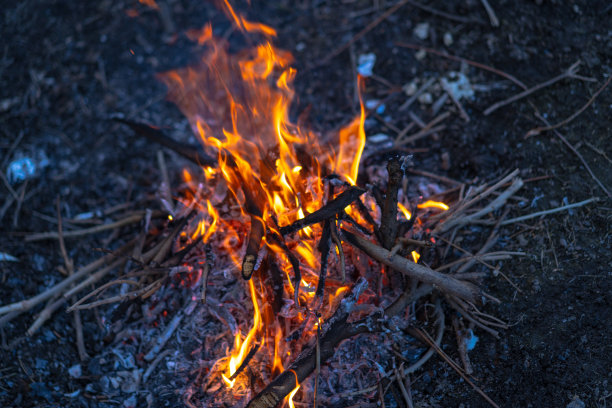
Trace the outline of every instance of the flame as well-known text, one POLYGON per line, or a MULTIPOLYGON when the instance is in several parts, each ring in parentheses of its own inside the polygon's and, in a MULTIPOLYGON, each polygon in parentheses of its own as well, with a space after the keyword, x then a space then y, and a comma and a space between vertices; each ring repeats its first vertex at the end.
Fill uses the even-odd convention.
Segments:
MULTIPOLYGON (((277 35, 275 30, 263 24, 251 22, 234 10, 228 0, 221 1, 227 15, 242 33, 256 33, 261 40, 250 48, 235 54, 229 53, 227 41, 215 37, 210 23, 199 30, 188 30, 187 37, 201 46, 202 55, 196 65, 159 74, 159 78, 168 88, 168 99, 176 104, 187 118, 192 130, 209 154, 216 155, 218 167, 203 169, 205 183, 199 184, 199 179, 185 170, 182 175, 188 190, 183 199, 184 206, 199 209, 199 221, 188 234, 191 238, 217 242, 217 250, 235 270, 240 269, 251 217, 263 220, 267 232, 278 233, 278 228, 288 225, 321 208, 329 198, 324 177, 333 173, 350 185, 356 185, 361 155, 365 144, 365 106, 360 95, 360 113, 333 137, 324 142, 312 131, 291 121, 290 109, 294 96, 293 83, 297 73, 291 66, 293 59, 290 53, 275 47, 269 40, 277 35)), ((299 305, 291 305, 282 325, 271 310, 272 295, 268 284, 256 289, 251 277, 249 287, 253 310, 252 326, 245 337, 246 328, 237 331, 230 355, 218 360, 214 375, 219 376, 236 397, 247 389, 231 378, 256 346, 264 349, 253 357, 258 364, 263 362, 273 375, 280 374, 291 356, 285 338, 296 329, 302 330, 301 342, 313 333, 315 321, 306 311, 313 307, 320 266, 320 257, 316 248, 322 232, 322 225, 316 224, 301 230, 292 237, 287 237, 286 246, 276 243, 266 235, 262 241, 262 250, 275 255, 283 281, 282 294, 284 300, 294 301, 295 285, 299 285, 299 305), (286 253, 288 248, 300 261, 301 280, 296 282, 292 265, 286 253)), ((319 312, 326 318, 333 312, 333 307, 346 292, 349 286, 338 287, 339 280, 328 279, 319 312)), ((296 375, 296 387, 286 401, 293 408, 292 398, 299 388, 296 375)), ((357 220, 361 220, 358 212, 348 209, 357 220)), ((363 82, 360 78, 359 89, 363 90, 363 82)))
POLYGON ((224 5, 228 14, 242 31, 249 33, 258 32, 270 36, 276 36, 276 31, 272 28, 263 24, 250 22, 240 15, 236 13, 232 6, 230 4, 228 0, 224 0, 224 5))
POLYGON ((363 86, 363 79, 359 76, 359 82, 360 116, 354 119, 352 123, 340 130, 339 142, 340 146, 335 168, 337 173, 345 175, 348 180, 352 185, 356 184, 361 155, 365 146, 365 133, 364 129, 365 117, 365 109, 361 91, 363 86))
POLYGON ((410 220, 412 216, 411 212, 400 202, 398 202, 398 208, 407 220, 410 220))
POLYGON ((420 254, 417 252, 416 251, 412 251, 411 254, 412 257, 414 262, 417 263, 420 258, 420 254))
POLYGON ((223 379, 230 389, 233 387, 236 379, 230 380, 231 377, 241 365, 248 353, 248 350, 253 346, 255 336, 261 331, 262 325, 261 316, 257 300, 253 279, 249 280, 249 287, 254 309, 254 318, 253 325, 251 329, 244 340, 243 342, 239 331, 235 338, 234 348, 230 357, 227 369, 228 375, 222 374, 223 379))
POLYGON ((294 370, 290 370, 294 375, 295 377, 296 387, 289 393, 285 399, 289 406, 289 408, 295 408, 295 406, 293 402, 293 398, 295 394, 296 394, 300 387, 298 380, 297 374, 294 370))
POLYGON ((435 208, 440 209, 445 211, 449 209, 449 206, 442 202, 439 202, 429 200, 425 202, 417 205, 418 209, 429 208, 435 208))

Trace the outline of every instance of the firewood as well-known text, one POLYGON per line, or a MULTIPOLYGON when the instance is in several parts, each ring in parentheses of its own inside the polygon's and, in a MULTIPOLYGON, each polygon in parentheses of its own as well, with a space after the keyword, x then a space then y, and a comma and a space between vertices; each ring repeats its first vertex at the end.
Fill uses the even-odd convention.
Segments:
POLYGON ((352 186, 340 194, 335 198, 319 209, 287 226, 281 227, 280 231, 282 235, 288 235, 308 226, 327 220, 335 216, 356 200, 366 191, 356 186, 352 186))
POLYGON ((397 212, 398 206, 398 192, 403 176, 400 162, 397 158, 393 158, 387 163, 388 179, 387 190, 385 196, 384 205, 382 209, 380 232, 382 239, 381 245, 389 251, 394 245, 398 230, 397 212))
POLYGON ((340 230, 348 242, 374 259, 406 275, 419 281, 437 286, 442 291, 473 302, 478 298, 478 289, 474 286, 467 282, 458 280, 451 276, 437 272, 425 266, 418 264, 398 255, 392 255, 391 252, 371 242, 344 229, 340 230))
POLYGON ((113 120, 127 125, 137 134, 144 137, 169 149, 191 161, 202 166, 216 166, 218 160, 200 151, 201 149, 197 146, 191 146, 180 143, 166 135, 162 131, 155 127, 147 124, 133 121, 121 118, 114 118, 113 120))
POLYGON ((254 214, 250 214, 251 222, 251 227, 245 255, 243 259, 242 268, 242 276, 245 280, 249 280, 254 272, 261 243, 265 230, 265 226, 262 218, 254 214))

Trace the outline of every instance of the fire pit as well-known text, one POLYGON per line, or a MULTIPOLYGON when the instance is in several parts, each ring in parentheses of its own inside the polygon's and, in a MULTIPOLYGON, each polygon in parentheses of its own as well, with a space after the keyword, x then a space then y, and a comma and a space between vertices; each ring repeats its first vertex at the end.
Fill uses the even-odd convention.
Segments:
MULTIPOLYGON (((27 235, 26 242, 55 238, 60 245, 66 277, 31 298, 0 306, 0 323, 5 324, 34 307, 44 307, 26 331, 32 337, 56 311, 66 307, 73 317, 80 360, 88 361, 88 347, 83 338, 80 312, 95 311, 109 347, 94 360, 105 368, 99 382, 87 384, 88 395, 105 394, 109 399, 130 393, 123 405, 138 406, 137 391, 163 367, 184 381, 176 391, 187 406, 242 406, 246 407, 384 405, 387 398, 402 406, 412 406, 411 386, 415 373, 433 356, 439 356, 493 407, 498 405, 478 387, 468 354, 481 334, 497 336, 509 324, 487 312, 488 303, 502 303, 481 284, 488 274, 502 277, 518 290, 496 262, 526 253, 492 248, 499 242, 499 226, 537 217, 538 213, 508 219, 506 205, 524 185, 519 170, 509 169, 490 182, 461 183, 415 167, 408 144, 444 129, 443 122, 452 114, 469 119, 459 100, 470 86, 462 72, 453 72, 440 81, 439 96, 431 122, 424 123, 412 113, 421 130, 402 129, 393 142, 380 135, 366 135, 366 119, 382 115, 386 101, 368 97, 368 82, 376 79, 371 70, 376 58, 369 54, 359 55, 355 77, 357 115, 331 132, 315 131, 307 115, 293 113, 295 71, 291 53, 275 47, 276 29, 247 19, 226 0, 221 6, 232 25, 243 37, 245 46, 235 47, 210 24, 184 34, 197 46, 198 63, 157 74, 168 89, 167 98, 181 110, 201 146, 191 146, 168 136, 165 130, 135 116, 114 115, 113 120, 140 136, 187 159, 180 182, 172 184, 164 152, 157 155, 162 181, 155 198, 159 209, 127 212, 113 222, 85 229, 65 230, 60 201, 56 202, 58 231, 27 235), (75 267, 64 241, 68 238, 127 226, 137 225, 123 245, 84 267, 75 267), (448 357, 442 341, 446 329, 452 332, 459 363, 448 357), (168 344, 183 345, 181 354, 168 344)), ((421 99, 431 85, 426 82, 407 91, 410 96, 400 110, 421 99)), ((81 366, 72 366, 70 376, 82 378, 81 366)), ((555 125, 534 129, 527 136, 554 129, 555 125)), ((380 16, 385 19, 405 3, 401 2, 380 16)), ((152 1, 143 3, 164 14, 164 9, 152 1)), ((577 64, 562 75, 577 77, 577 64)), ((490 112, 513 101, 495 103, 490 112)))

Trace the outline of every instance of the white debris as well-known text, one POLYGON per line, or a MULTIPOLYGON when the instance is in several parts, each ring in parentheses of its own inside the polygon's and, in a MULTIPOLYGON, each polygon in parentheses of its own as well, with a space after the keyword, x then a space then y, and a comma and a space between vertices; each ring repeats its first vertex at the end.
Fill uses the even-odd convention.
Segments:
POLYGON ((454 41, 452 34, 449 32, 445 32, 443 36, 443 43, 448 47, 452 45, 454 41))
POLYGON ((413 34, 418 38, 422 40, 425 40, 429 35, 429 23, 425 22, 426 23, 421 23, 417 24, 413 31, 413 34))
POLYGON ((414 80, 409 83, 403 86, 402 89, 407 96, 411 96, 415 94, 417 92, 418 88, 418 86, 415 80, 414 80))
POLYGON ((472 99, 474 96, 474 91, 468 78, 462 72, 450 71, 447 76, 443 77, 440 81, 442 86, 444 90, 450 94, 454 99, 458 100, 466 98, 467 99, 472 99))
POLYGON ((415 53, 415 58, 420 61, 426 57, 427 53, 426 51, 421 49, 415 53))
POLYGON ((376 54, 372 53, 365 54, 359 55, 357 65, 357 71, 360 75, 364 77, 370 77, 373 73, 373 69, 376 59, 376 54))

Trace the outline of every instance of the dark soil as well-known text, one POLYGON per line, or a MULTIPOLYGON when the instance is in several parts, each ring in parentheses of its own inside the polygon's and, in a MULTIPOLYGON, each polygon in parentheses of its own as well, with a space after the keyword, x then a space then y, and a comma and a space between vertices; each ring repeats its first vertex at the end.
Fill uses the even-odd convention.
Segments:
MULTIPOLYGON (((412 120, 397 108, 408 98, 400 90, 404 84, 462 70, 461 64, 429 53, 419 60, 415 50, 401 47, 396 42, 418 44, 476 61, 514 75, 530 87, 557 75, 581 59, 580 75, 596 80, 566 79, 486 116, 482 112, 491 104, 522 91, 518 86, 492 73, 469 66, 462 68, 471 83, 487 86, 471 101, 461 101, 470 120, 467 124, 453 107, 445 130, 416 142, 415 167, 462 181, 487 182, 517 167, 527 182, 509 217, 548 209, 598 196, 599 203, 503 227, 501 247, 530 254, 504 263, 502 270, 520 289, 520 293, 500 277, 486 280, 487 290, 504 302, 486 310, 513 324, 497 339, 477 331, 480 341, 470 354, 478 385, 502 407, 546 407, 604 407, 612 403, 612 203, 575 154, 552 132, 524 139, 527 130, 542 125, 534 114, 536 108, 552 123, 562 121, 586 103, 612 72, 612 8, 607 1, 520 0, 491 2, 501 26, 492 27, 480 0, 453 1, 432 1, 428 6, 471 21, 462 23, 407 4, 352 45, 352 55, 376 53, 375 78, 367 81, 366 98, 386 99, 385 122, 371 116, 366 133, 393 135, 412 120), (420 40, 413 32, 418 23, 429 23, 428 37, 420 40), (453 45, 444 45, 445 32, 453 36, 453 45)), ((229 31, 230 22, 210 4, 201 1, 167 0, 177 32, 167 32, 157 12, 134 1, 24 1, 3 3, 0 32, 0 153, 1 171, 6 175, 9 162, 28 156, 38 165, 35 177, 12 185, 15 194, 25 198, 20 206, 9 200, 13 193, 2 182, 0 251, 18 258, 18 262, 0 261, 0 304, 7 304, 32 296, 63 278, 57 267, 64 264, 56 242, 23 243, 24 233, 55 230, 55 198, 59 197, 65 218, 154 195, 161 180, 155 156, 158 149, 108 118, 117 113, 164 127, 175 138, 191 142, 187 123, 175 107, 164 100, 165 88, 153 78, 155 73, 190 62, 194 46, 181 33, 211 20, 217 36, 229 31), (138 17, 129 17, 126 10, 138 10, 138 17)), ((277 28, 279 45, 294 52, 298 73, 296 114, 309 107, 309 123, 322 132, 333 130, 356 113, 352 56, 348 49, 321 66, 320 62, 389 7, 389 1, 306 1, 244 2, 237 6, 252 18, 277 28)), ((85 340, 91 360, 83 364, 83 376, 77 380, 68 375, 67 368, 79 362, 70 315, 60 311, 31 338, 24 335, 40 307, 1 327, 0 372, 0 405, 6 407, 51 406, 124 406, 122 401, 99 402, 85 387, 101 374, 99 355, 105 351, 104 326, 95 312, 83 312, 85 340), (81 389, 78 398, 68 395, 81 389)), ((578 151, 607 189, 612 189, 612 88, 608 88, 576 119, 559 130, 578 151)), ((489 405, 439 359, 433 359, 418 374, 412 390, 416 407, 483 407, 489 405)), ((121 237, 108 246, 105 234, 67 241, 69 254, 81 266, 101 255, 95 248, 118 247, 121 237)), ((142 386, 159 406, 179 405, 181 380, 162 376, 142 386)), ((410 108, 426 122, 432 119, 430 105, 415 103, 410 108)), ((177 176, 186 163, 178 157, 169 163, 171 174, 177 176)), ((454 336, 448 331, 445 350, 456 359, 454 336)), ((240 47, 240 34, 232 33, 234 46, 240 47)))

